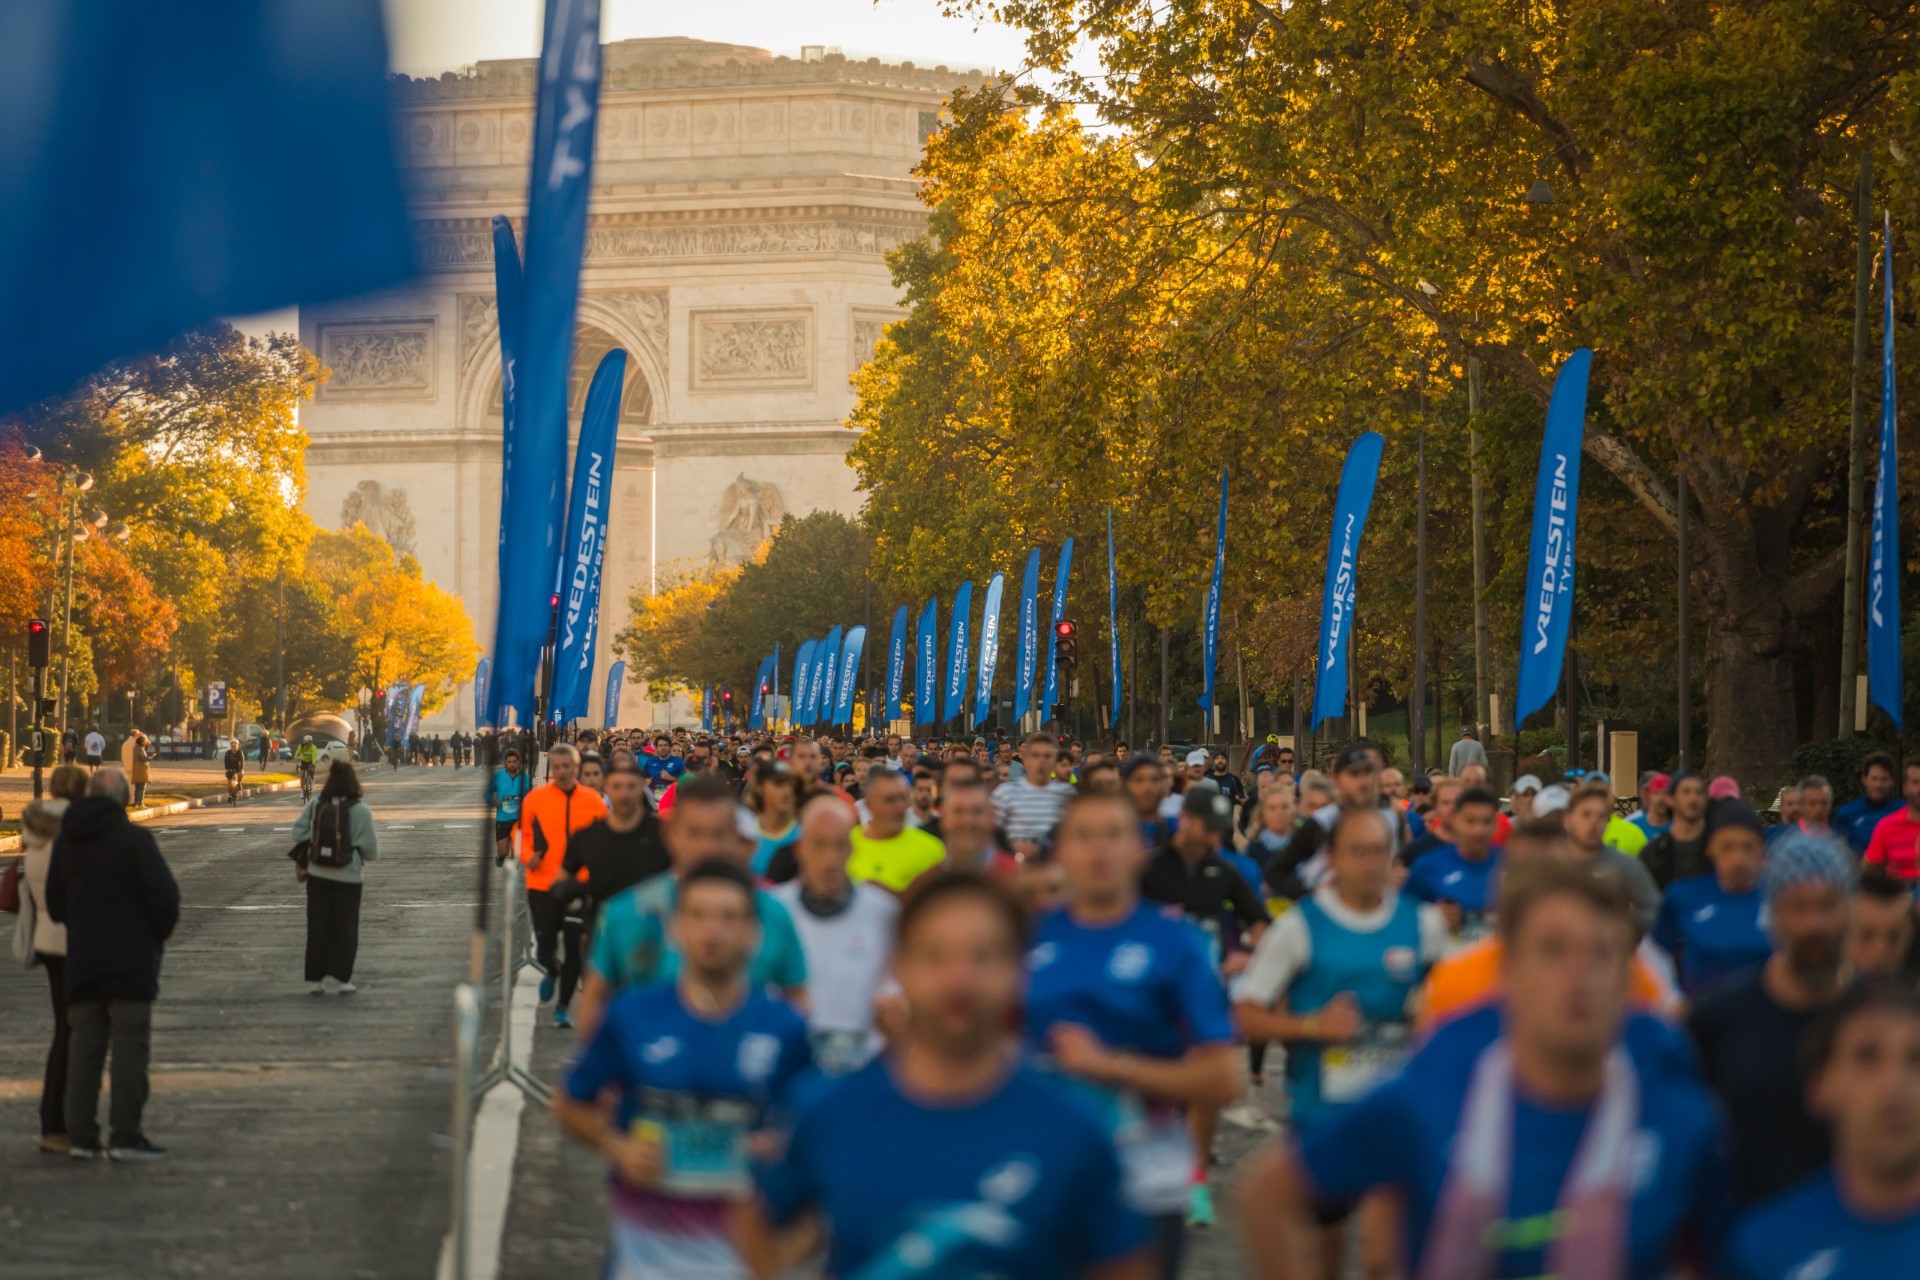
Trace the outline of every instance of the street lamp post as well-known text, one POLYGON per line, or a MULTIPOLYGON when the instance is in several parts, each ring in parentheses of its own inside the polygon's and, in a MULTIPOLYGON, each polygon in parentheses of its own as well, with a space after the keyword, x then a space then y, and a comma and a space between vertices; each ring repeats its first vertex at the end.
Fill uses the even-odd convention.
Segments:
POLYGON ((92 487, 92 477, 76 472, 80 483, 76 482, 68 529, 61 649, 61 670, 58 715, 58 731, 63 737, 68 727, 71 647, 70 642, 76 550, 77 544, 94 535, 93 530, 100 530, 100 535, 116 542, 125 542, 130 535, 131 529, 124 521, 111 519, 106 512, 98 509, 90 510, 82 521, 78 506, 78 494, 92 487))

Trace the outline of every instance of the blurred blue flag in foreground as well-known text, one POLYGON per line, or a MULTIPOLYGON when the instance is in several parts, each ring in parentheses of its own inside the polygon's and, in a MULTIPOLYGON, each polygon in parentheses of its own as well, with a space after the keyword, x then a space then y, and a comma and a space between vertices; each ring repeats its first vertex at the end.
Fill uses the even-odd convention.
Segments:
POLYGON ((399 283, 413 274, 412 249, 396 160, 384 29, 379 0, 278 0, 271 4, 170 5, 126 0, 0 5, 0 249, 0 413, 58 393, 107 360, 159 347, 183 331, 216 318, 351 296, 399 283))

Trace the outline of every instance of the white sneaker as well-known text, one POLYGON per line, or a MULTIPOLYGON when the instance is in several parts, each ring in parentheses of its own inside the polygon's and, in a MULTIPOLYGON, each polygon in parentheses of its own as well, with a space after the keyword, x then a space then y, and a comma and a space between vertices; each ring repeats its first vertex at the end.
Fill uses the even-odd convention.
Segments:
POLYGON ((350 981, 339 983, 337 993, 342 995, 356 993, 357 987, 350 981))
POLYGON ((326 990, 322 982, 309 983, 309 993, 316 996, 325 994, 326 990))
POLYGON ((336 994, 340 989, 340 985, 337 980, 330 976, 323 979, 322 984, 322 988, 326 994, 336 994))

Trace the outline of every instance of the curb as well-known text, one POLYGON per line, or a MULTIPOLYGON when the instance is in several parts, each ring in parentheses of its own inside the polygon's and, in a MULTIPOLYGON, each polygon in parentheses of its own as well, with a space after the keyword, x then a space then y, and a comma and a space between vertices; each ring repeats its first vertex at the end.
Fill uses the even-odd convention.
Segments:
MULTIPOLYGON (((182 813, 191 810, 225 804, 224 795, 210 795, 189 800, 128 810, 128 818, 134 822, 144 822, 159 817, 182 813)), ((244 798, 296 789, 300 786, 298 779, 281 783, 240 788, 238 796, 244 798)), ((15 834, 0 838, 0 854, 18 852, 21 848, 21 836, 15 834)))

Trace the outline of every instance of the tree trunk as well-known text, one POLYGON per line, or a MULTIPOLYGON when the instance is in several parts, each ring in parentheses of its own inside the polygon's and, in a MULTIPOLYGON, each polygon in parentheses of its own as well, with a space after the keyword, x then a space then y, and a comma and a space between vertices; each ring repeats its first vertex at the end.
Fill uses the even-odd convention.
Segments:
POLYGON ((1733 775, 1747 790, 1777 785, 1788 775, 1797 737, 1789 618, 1773 584, 1753 584, 1741 595, 1724 579, 1714 586, 1728 607, 1709 610, 1706 773, 1733 775))

